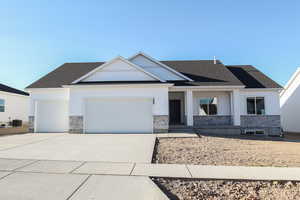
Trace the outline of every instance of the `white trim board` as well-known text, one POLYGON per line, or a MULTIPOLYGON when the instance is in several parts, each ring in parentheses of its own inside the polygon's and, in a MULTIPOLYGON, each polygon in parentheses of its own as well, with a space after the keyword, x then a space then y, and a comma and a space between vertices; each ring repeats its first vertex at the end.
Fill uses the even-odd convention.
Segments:
POLYGON ((280 94, 280 96, 281 98, 284 94, 291 86, 300 73, 300 66, 294 73, 290 79, 284 87, 284 88, 280 94))

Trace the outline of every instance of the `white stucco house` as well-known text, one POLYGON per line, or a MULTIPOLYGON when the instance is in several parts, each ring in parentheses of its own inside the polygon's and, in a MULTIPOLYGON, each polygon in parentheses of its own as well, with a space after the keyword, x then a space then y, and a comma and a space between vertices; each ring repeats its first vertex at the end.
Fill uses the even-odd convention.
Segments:
POLYGON ((248 65, 242 66, 227 66, 218 60, 191 60, 159 61, 143 53, 138 53, 129 58, 118 57, 106 62, 82 63, 66 63, 27 87, 27 90, 30 94, 30 130, 34 132, 59 132, 82 133, 142 133, 167 132, 170 128, 185 127, 200 129, 204 131, 225 130, 232 130, 239 134, 244 133, 274 135, 280 135, 280 117, 279 94, 282 87, 252 66, 248 65))
POLYGON ((23 91, 7 86, 3 84, 0 84, 0 124, 6 124, 10 121, 16 119, 21 120, 25 123, 28 122, 29 106, 29 94, 23 91))
POLYGON ((300 133, 300 122, 299 124, 300 114, 299 110, 300 106, 300 68, 298 68, 291 78, 287 83, 283 90, 280 94, 280 100, 282 127, 285 132, 293 132, 300 133))

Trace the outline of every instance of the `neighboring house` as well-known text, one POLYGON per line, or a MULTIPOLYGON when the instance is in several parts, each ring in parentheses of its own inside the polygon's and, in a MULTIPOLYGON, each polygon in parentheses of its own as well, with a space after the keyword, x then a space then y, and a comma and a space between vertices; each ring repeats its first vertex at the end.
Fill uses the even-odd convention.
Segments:
POLYGON ((169 128, 173 128, 179 125, 203 129, 218 128, 222 131, 228 127, 238 131, 261 134, 280 135, 280 117, 279 92, 282 87, 252 66, 226 66, 217 60, 198 60, 158 61, 143 53, 139 53, 129 58, 118 57, 108 62, 80 63, 66 63, 26 88, 30 95, 30 117, 31 131, 40 132, 100 133, 140 133, 167 132, 169 128))
POLYGON ((300 68, 298 68, 286 85, 284 89, 280 94, 280 100, 282 127, 285 132, 296 132, 300 133, 300 122, 299 124, 300 114, 299 110, 300 106, 300 68))
POLYGON ((16 119, 21 120, 24 122, 28 122, 29 102, 29 94, 23 91, 15 89, 5 85, 1 84, 0 85, 0 124, 6 124, 10 121, 16 119))

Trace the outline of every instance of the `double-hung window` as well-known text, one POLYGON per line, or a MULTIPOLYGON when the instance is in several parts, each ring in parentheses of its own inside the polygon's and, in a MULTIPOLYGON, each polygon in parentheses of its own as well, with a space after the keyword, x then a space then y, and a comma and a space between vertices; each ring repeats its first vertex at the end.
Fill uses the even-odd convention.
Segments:
POLYGON ((201 98, 200 101, 199 111, 199 115, 205 116, 210 115, 217 115, 217 98, 215 97, 211 97, 213 98, 201 98))
POLYGON ((265 115, 265 102, 264 97, 248 97, 247 100, 247 114, 250 115, 265 115))
POLYGON ((0 99, 0 112, 5 112, 5 100, 4 99, 0 99))

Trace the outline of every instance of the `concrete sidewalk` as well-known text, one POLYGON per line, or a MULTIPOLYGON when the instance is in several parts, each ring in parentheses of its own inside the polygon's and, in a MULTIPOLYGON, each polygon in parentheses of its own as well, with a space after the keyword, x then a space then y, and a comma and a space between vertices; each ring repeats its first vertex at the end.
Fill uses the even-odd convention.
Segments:
MULTIPOLYGON (((136 200, 146 199, 153 200, 168 200, 168 197, 151 181, 149 177, 125 176, 89 175, 65 174, 60 174, 21 172, 13 172, 0 179, 0 199, 7 200, 55 200, 94 200, 98 199, 113 200, 117 199, 136 200)), ((1 173, 0 171, 0 176, 4 176, 1 173)))
POLYGON ((170 164, 159 164, 137 163, 125 163, 103 162, 83 162, 61 161, 33 160, 0 159, 0 171, 5 172, 50 173, 88 175, 112 175, 135 176, 165 177, 180 178, 214 179, 247 180, 277 180, 296 181, 300 181, 300 168, 272 167, 254 167, 232 166, 220 166, 198 165, 170 164))

